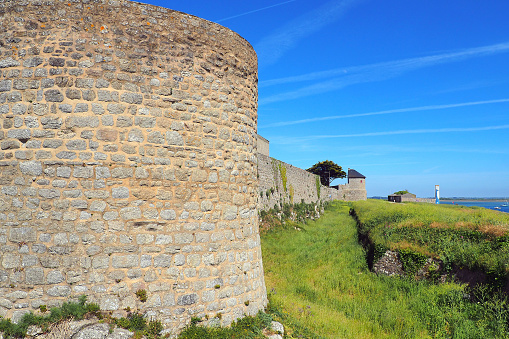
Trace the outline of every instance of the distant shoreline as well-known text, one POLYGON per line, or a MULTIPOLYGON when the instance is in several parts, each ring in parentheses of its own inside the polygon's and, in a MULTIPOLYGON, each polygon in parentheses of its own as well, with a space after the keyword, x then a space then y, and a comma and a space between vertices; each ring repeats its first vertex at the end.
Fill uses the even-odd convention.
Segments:
MULTIPOLYGON (((504 202, 509 201, 509 198, 440 198, 440 201, 444 201, 465 202, 484 202, 482 201, 489 202, 504 202)), ((384 197, 380 197, 376 196, 377 197, 368 197, 368 199, 386 200, 388 199, 384 197)), ((427 197, 429 198, 424 198, 427 199, 436 199, 433 197, 427 197)))
POLYGON ((488 198, 442 198, 439 200, 444 201, 464 202, 483 202, 481 201, 490 202, 505 202, 509 199, 497 198, 492 198, 494 199, 488 198))

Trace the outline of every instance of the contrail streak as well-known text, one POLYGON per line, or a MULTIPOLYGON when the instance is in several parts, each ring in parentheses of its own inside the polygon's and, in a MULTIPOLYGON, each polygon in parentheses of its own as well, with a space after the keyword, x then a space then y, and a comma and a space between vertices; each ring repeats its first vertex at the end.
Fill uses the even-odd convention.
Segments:
POLYGON ((287 1, 272 5, 257 9, 246 12, 236 15, 225 18, 216 21, 214 22, 218 23, 231 19, 237 18, 243 16, 261 11, 275 7, 283 5, 289 3, 297 1, 298 0, 290 0, 288 1, 287 1))
POLYGON ((344 115, 340 115, 305 119, 290 121, 286 121, 259 126, 262 128, 286 126, 307 123, 320 121, 340 119, 360 117, 380 115, 393 114, 398 113, 422 111, 431 110, 437 110, 461 107, 489 104, 502 103, 509 102, 509 98, 504 99, 488 100, 453 104, 433 105, 405 108, 363 113, 344 115))
POLYGON ((409 71, 441 64, 455 62, 477 57, 509 52, 509 42, 467 49, 457 52, 440 54, 423 57, 405 59, 353 67, 336 69, 283 78, 264 81, 260 83, 260 88, 276 85, 309 81, 328 78, 332 79, 308 86, 292 91, 273 95, 263 98, 259 102, 260 105, 270 103, 290 100, 312 95, 324 93, 346 87, 354 84, 380 81, 395 77, 409 71))
POLYGON ((332 0, 311 11, 292 20, 287 24, 283 26, 270 35, 264 38, 254 46, 258 55, 259 67, 275 63, 286 51, 294 47, 298 41, 310 35, 319 31, 326 26, 338 20, 348 9, 363 0, 332 0))
POLYGON ((393 135, 412 134, 439 133, 467 132, 473 132, 494 130, 509 129, 509 125, 501 125, 497 126, 476 127, 466 128, 452 128, 430 129, 404 130, 377 132, 364 133, 354 134, 332 135, 318 135, 300 138, 300 140, 311 140, 331 138, 343 138, 358 137, 381 136, 393 135))

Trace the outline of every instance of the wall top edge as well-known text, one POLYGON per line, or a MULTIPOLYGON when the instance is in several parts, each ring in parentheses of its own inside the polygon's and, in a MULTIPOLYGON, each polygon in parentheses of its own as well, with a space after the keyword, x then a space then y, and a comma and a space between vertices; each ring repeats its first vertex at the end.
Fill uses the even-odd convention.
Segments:
MULTIPOLYGON (((3 16, 2 10, 12 7, 34 5, 32 6, 54 6, 58 4, 62 4, 66 6, 105 5, 111 7, 140 7, 145 10, 148 9, 160 13, 175 13, 193 19, 208 23, 210 25, 215 26, 220 30, 226 30, 230 35, 234 35, 248 45, 256 56, 256 52, 250 42, 248 41, 238 33, 227 27, 217 23, 194 15, 164 7, 136 1, 124 0, 0 0, 0 13, 3 16)), ((84 6, 79 9, 83 10, 84 6)))

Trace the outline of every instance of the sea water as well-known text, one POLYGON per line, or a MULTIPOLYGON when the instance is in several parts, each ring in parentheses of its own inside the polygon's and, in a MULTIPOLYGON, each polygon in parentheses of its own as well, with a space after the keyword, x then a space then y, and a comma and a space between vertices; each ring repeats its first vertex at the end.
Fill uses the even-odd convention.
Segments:
POLYGON ((445 201, 441 200, 439 204, 452 204, 466 206, 475 206, 482 207, 490 209, 504 212, 509 213, 509 206, 502 206, 503 204, 507 205, 507 202, 503 201, 453 201, 448 201, 450 200, 445 201))

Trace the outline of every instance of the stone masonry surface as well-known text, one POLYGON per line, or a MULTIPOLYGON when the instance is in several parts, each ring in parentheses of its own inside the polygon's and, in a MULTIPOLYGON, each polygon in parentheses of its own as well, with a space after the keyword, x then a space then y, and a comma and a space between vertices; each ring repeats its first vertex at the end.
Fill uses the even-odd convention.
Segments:
POLYGON ((279 209, 285 204, 296 204, 304 201, 307 204, 340 199, 338 190, 320 185, 320 191, 317 187, 317 176, 302 169, 258 153, 258 159, 259 201, 258 208, 261 210, 268 210, 276 205, 279 209))
POLYGON ((366 200, 366 195, 365 180, 361 183, 359 179, 351 179, 349 184, 339 185, 338 189, 325 186, 319 184, 317 188, 318 176, 299 168, 262 154, 258 152, 258 179, 259 183, 258 190, 258 206, 259 210, 268 210, 275 207, 280 208, 285 204, 297 204, 303 202, 309 204, 317 204, 324 201, 341 200, 347 201, 366 200))
POLYGON ((222 26, 182 13, 159 7, 121 0, 24 0, 0 1, 0 315, 18 321, 23 314, 44 305, 51 307, 82 294, 116 316, 125 315, 125 309, 137 310, 162 321, 168 333, 175 333, 194 316, 221 316, 224 325, 246 314, 253 315, 267 303, 263 272, 257 214, 258 192, 256 146, 257 102, 257 62, 254 50, 243 38, 222 26), (139 289, 147 291, 148 300, 142 303, 134 294, 139 289))

